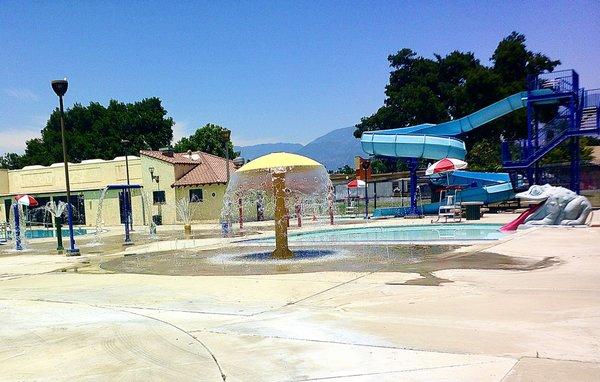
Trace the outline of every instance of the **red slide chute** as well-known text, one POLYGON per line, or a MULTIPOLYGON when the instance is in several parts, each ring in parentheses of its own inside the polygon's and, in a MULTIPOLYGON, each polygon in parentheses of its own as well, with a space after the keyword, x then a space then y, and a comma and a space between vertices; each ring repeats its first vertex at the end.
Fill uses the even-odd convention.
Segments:
POLYGON ((517 218, 501 227, 500 230, 502 232, 511 232, 517 230, 518 226, 522 224, 526 219, 528 217, 532 214, 544 204, 540 203, 531 206, 517 217, 517 218))

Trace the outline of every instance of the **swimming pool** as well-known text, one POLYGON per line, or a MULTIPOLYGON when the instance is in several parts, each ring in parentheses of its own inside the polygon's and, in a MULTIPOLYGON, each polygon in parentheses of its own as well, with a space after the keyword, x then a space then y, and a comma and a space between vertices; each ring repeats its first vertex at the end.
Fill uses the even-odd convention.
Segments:
MULTIPOLYGON (((44 238, 51 238, 56 236, 56 232, 55 229, 49 228, 47 229, 31 229, 27 230, 25 234, 27 238, 31 239, 44 238)), ((74 235, 83 235, 87 234, 87 229, 79 227, 74 227, 74 235)), ((69 229, 62 229, 62 235, 64 239, 69 236, 69 229)))
MULTIPOLYGON (((332 243, 341 242, 348 243, 363 242, 370 243, 393 242, 437 242, 460 241, 481 241, 498 240, 506 235, 499 231, 501 225, 493 224, 452 224, 442 225, 432 224, 425 225, 370 227, 343 228, 302 233, 290 234, 289 239, 290 243, 332 243)), ((274 243, 274 237, 248 240, 253 243, 274 243)))

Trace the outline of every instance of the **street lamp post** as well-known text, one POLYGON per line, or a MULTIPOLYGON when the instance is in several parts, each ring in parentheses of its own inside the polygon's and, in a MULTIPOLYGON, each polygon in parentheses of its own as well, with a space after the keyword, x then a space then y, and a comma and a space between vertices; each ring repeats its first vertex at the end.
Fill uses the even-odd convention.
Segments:
POLYGON ((227 186, 228 184, 230 179, 229 158, 229 153, 228 146, 230 139, 231 131, 227 129, 224 128, 221 132, 223 141, 224 141, 225 156, 226 162, 226 171, 227 177, 226 175, 227 182, 227 186))
MULTIPOLYGON (((154 175, 154 171, 155 171, 154 167, 149 167, 148 169, 150 173, 151 177, 151 182, 156 180, 157 186, 157 191, 160 191, 160 182, 159 184, 160 179, 159 175, 154 175)), ((162 223, 162 211, 161 206, 162 204, 159 200, 157 209, 158 209, 157 213, 161 220, 161 225, 162 223)), ((153 222, 157 225, 159 224, 155 222, 153 222)))
MULTIPOLYGON (((241 197, 241 195, 238 199, 239 222, 240 231, 242 228, 243 230, 243 201, 241 197)), ((234 166, 236 170, 243 166, 245 162, 245 158, 239 157, 234 159, 234 166)))
POLYGON ((370 160, 366 159, 361 161, 361 166, 364 172, 365 190, 365 219, 368 219, 368 206, 369 202, 368 195, 368 178, 367 180, 368 174, 368 170, 371 164, 370 160))
MULTIPOLYGON (((133 232, 134 231, 133 224, 133 218, 131 202, 131 190, 129 187, 127 190, 128 203, 127 204, 129 207, 127 219, 129 226, 129 230, 133 232)), ((121 143, 125 148, 126 173, 127 185, 130 186, 130 177, 128 163, 128 150, 130 143, 130 141, 126 139, 121 139, 121 143)))
POLYGON ((80 252, 78 248, 75 247, 73 224, 73 218, 72 205, 70 202, 70 187, 67 152, 65 137, 64 116, 63 97, 68 88, 68 83, 66 79, 52 81, 51 84, 53 90, 59 98, 61 133, 64 166, 67 198, 68 221, 70 241, 70 248, 66 250, 66 256, 79 256, 80 252))
MULTIPOLYGON (((229 184, 230 179, 229 156, 228 144, 230 139, 231 132, 229 129, 223 128, 221 131, 221 136, 223 140, 224 145, 226 164, 226 191, 229 184)), ((230 231, 231 223, 231 212, 229 207, 228 210, 229 211, 226 215, 226 221, 221 223, 223 228, 222 228, 224 235, 228 235, 230 231)))

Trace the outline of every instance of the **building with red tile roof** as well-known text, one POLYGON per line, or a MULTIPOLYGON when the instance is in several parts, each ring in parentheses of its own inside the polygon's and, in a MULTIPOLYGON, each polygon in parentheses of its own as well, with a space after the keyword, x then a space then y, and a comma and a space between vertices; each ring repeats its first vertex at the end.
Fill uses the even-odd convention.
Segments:
POLYGON ((199 151, 183 153, 176 153, 171 150, 161 150, 159 151, 141 151, 142 173, 144 188, 151 190, 153 198, 153 215, 160 215, 163 224, 172 224, 178 221, 175 209, 168 207, 180 200, 186 198, 192 201, 194 209, 194 220, 219 220, 222 202, 227 183, 227 164, 231 175, 235 171, 234 162, 218 156, 199 151))

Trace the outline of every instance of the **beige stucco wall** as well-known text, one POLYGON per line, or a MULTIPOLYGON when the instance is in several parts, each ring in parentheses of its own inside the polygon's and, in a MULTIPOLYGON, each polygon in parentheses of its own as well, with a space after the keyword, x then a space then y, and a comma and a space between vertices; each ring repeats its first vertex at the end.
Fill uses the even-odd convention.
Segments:
POLYGON ((176 222, 175 201, 175 191, 171 186, 175 181, 175 174, 174 165, 142 154, 141 159, 141 165, 143 169, 141 175, 145 193, 147 194, 150 201, 151 209, 151 215, 161 214, 163 224, 172 224, 176 222), (152 205, 152 193, 157 190, 165 191, 165 196, 166 204, 162 205, 152 205), (159 183, 152 181, 149 168, 154 167, 154 175, 159 177, 159 183))
MULTIPOLYGON (((4 169, 0 169, 0 195, 4 195, 9 193, 8 174, 8 170, 4 169)), ((4 202, 3 198, 0 198, 0 223, 4 222, 6 220, 5 217, 6 215, 4 207, 4 202)))
MULTIPOLYGON (((87 226, 96 227, 98 221, 102 227, 113 226, 121 224, 120 219, 119 190, 108 190, 102 203, 102 209, 98 217, 98 208, 100 201, 100 191, 92 191, 84 192, 85 203, 86 223, 87 226)), ((144 209, 140 190, 132 190, 132 216, 134 225, 138 225, 147 224, 149 219, 147 214, 145 219, 143 214, 144 209)))
MULTIPOLYGON (((95 227, 99 200, 100 190, 109 184, 125 184, 127 180, 126 173, 126 162, 124 157, 108 161, 95 161, 83 163, 69 164, 71 195, 83 195, 85 205, 86 225, 95 227)), ((18 194, 26 194, 49 197, 65 194, 64 166, 60 163, 46 167, 42 166, 27 167, 17 170, 0 170, 0 222, 5 220, 4 200, 9 199, 18 194)), ((118 191, 110 191, 104 204, 101 220, 105 225, 120 225, 118 191)), ((137 157, 129 157, 129 166, 130 184, 140 184, 142 180, 141 159, 137 157)), ((135 224, 143 223, 142 206, 140 192, 133 191, 132 209, 135 224)))
POLYGON ((189 187, 176 188, 175 192, 177 200, 180 200, 184 198, 189 198, 189 189, 203 189, 203 201, 199 202, 191 203, 191 209, 193 212, 193 221, 219 221, 224 193, 226 188, 224 184, 213 184, 208 185, 189 187))
MULTIPOLYGON (((193 203, 193 221, 218 221, 225 189, 225 184, 214 184, 195 187, 175 188, 170 187, 178 178, 194 167, 175 165, 143 155, 129 159, 130 179, 131 184, 142 184, 143 190, 132 190, 132 202, 134 225, 149 224, 152 215, 162 214, 163 224, 177 224, 176 201, 189 196, 189 190, 199 188, 203 189, 203 202, 193 203), (152 204, 152 193, 155 189, 165 191, 166 204, 158 206, 152 204), (158 175, 161 181, 157 183, 151 180, 149 167, 154 167, 154 175, 158 175), (144 205, 141 194, 148 198, 148 202, 144 205)), ((101 191, 108 184, 126 184, 125 159, 89 163, 69 164, 72 195, 83 195, 87 226, 95 227, 98 219, 103 226, 120 225, 119 190, 108 191, 103 202, 101 214, 97 217, 101 191)), ((47 197, 64 195, 64 166, 54 165, 47 167, 39 166, 17 170, 0 170, 0 222, 5 222, 4 199, 12 199, 15 194, 28 194, 47 197)))
POLYGON ((8 174, 8 170, 6 169, 0 169, 0 195, 8 194, 9 193, 8 174))
MULTIPOLYGON (((60 192, 65 192, 64 166, 60 164, 54 164, 48 167, 38 166, 8 171, 8 179, 9 189, 7 194, 28 194, 60 192)), ((124 158, 116 160, 88 163, 69 164, 70 186, 72 191, 95 190, 103 188, 108 184, 126 183, 126 163, 124 158)), ((141 158, 129 158, 130 183, 137 183, 141 182, 141 158)))

